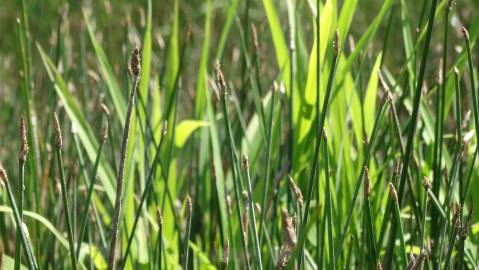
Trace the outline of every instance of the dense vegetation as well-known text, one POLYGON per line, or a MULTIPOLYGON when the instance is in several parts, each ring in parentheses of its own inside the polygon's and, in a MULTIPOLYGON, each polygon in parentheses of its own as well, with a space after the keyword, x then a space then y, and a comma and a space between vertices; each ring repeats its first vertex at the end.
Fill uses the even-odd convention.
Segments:
POLYGON ((441 269, 479 269, 479 214, 472 209, 478 204, 479 188, 478 160, 479 118, 476 41, 479 35, 478 1, 426 0, 417 1, 399 0, 219 0, 115 1, 3 0, 0 10, 0 184, 0 269, 441 269))

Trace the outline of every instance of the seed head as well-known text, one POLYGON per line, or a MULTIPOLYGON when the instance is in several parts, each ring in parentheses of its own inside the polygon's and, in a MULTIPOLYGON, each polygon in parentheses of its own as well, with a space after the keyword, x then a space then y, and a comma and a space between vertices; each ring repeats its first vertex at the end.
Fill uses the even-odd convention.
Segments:
POLYGON ((334 52, 336 56, 339 55, 340 51, 339 38, 339 33, 338 28, 335 33, 333 44, 334 52))
POLYGON ((257 32, 256 28, 254 24, 251 24, 252 33, 253 43, 254 47, 256 51, 257 54, 259 50, 259 45, 258 41, 257 32))
POLYGON ((54 111, 54 130, 56 142, 56 146, 57 148, 61 148, 62 146, 62 138, 60 126, 57 114, 54 111))
POLYGON ((367 166, 364 167, 365 172, 365 176, 364 191, 364 195, 367 200, 369 200, 370 196, 370 181, 369 172, 367 166))
POLYGON ((423 179, 423 187, 424 187, 426 191, 430 189, 430 181, 428 177, 424 176, 423 179))
POLYGON ((226 87, 225 79, 224 78, 223 74, 221 70, 221 67, 219 63, 216 63, 215 66, 217 81, 217 83, 219 87, 221 93, 223 94, 227 94, 226 87))
POLYGON ((282 248, 280 251, 280 254, 279 254, 276 266, 276 269, 280 270, 286 267, 288 263, 289 259, 289 258, 291 251, 287 250, 286 248, 282 248))
POLYGON ((105 116, 108 118, 110 114, 110 112, 107 106, 103 103, 102 104, 101 102, 100 107, 105 116))
POLYGON ((0 166, 0 179, 2 182, 3 183, 9 182, 8 181, 8 176, 5 169, 1 163, 0 166))
POLYGON ((396 202, 398 201, 398 196, 395 188, 393 184, 394 183, 390 183, 390 191, 392 199, 396 202))
POLYGON ((462 226, 461 222, 462 212, 462 206, 458 204, 455 204, 453 208, 453 216, 452 221, 454 228, 458 234, 460 232, 462 226))
POLYGON ((462 34, 466 40, 467 41, 471 40, 469 38, 469 34, 467 29, 463 26, 462 25, 461 30, 462 34))
POLYGON ((285 248, 290 251, 294 250, 295 247, 297 242, 297 238, 295 230, 293 223, 293 218, 290 217, 288 213, 286 208, 283 208, 281 214, 282 229, 283 235, 285 242, 285 248))
POLYGON ((228 268, 230 252, 229 242, 227 239, 223 247, 223 264, 224 268, 222 269, 226 269, 228 268))
POLYGON ((103 103, 100 104, 100 109, 101 109, 106 119, 103 129, 102 133, 101 138, 103 141, 103 142, 107 140, 108 136, 109 122, 109 115, 110 113, 108 107, 103 103))
POLYGON ((257 214, 261 214, 261 209, 262 211, 260 204, 259 203, 255 203, 254 206, 257 214))
POLYGON ((453 0, 448 0, 448 10, 451 10, 452 8, 452 6, 454 2, 453 0))
POLYGON ((131 73, 135 78, 139 76, 141 70, 140 59, 140 53, 138 48, 135 48, 132 54, 130 61, 130 71, 131 73))
POLYGON ((278 89, 278 85, 276 81, 274 81, 272 85, 271 91, 272 89, 273 94, 277 92, 279 88, 278 89))
POLYGON ((230 216, 232 213, 232 200, 230 195, 227 195, 226 198, 227 211, 230 216))
POLYGON ((161 213, 161 210, 158 206, 156 209, 157 219, 158 225, 161 227, 163 224, 163 217, 161 213))
POLYGON ((409 254, 409 258, 407 266, 407 269, 410 270, 414 267, 415 263, 416 263, 414 255, 411 251, 409 254))
POLYGON ((192 212, 192 204, 191 197, 188 195, 187 194, 186 201, 186 212, 188 216, 190 216, 192 212))
POLYGON ((303 197, 300 189, 296 184, 292 177, 290 176, 288 176, 289 183, 293 192, 293 193, 295 196, 298 204, 301 206, 303 205, 303 197))
POLYGON ((247 172, 249 172, 249 160, 247 155, 245 154, 243 154, 242 159, 242 165, 243 169, 247 172))
POLYGON ((20 162, 25 163, 26 161, 29 149, 27 138, 26 126, 25 121, 23 115, 20 120, 20 127, 21 147, 21 153, 19 158, 20 162))
POLYGON ((168 129, 168 123, 166 119, 163 123, 161 132, 161 136, 164 137, 166 136, 168 129))

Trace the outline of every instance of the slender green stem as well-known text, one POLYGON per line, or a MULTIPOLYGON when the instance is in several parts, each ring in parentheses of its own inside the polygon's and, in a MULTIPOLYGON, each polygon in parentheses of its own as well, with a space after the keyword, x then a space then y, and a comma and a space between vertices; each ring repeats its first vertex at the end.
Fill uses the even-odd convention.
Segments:
MULTIPOLYGON (((231 162, 235 163, 235 160, 236 160, 234 147, 232 138, 232 134, 227 106, 226 98, 228 94, 227 92, 226 85, 223 75, 217 66, 217 75, 221 93, 221 99, 224 123, 226 131, 226 136, 230 158, 231 158, 231 162)), ((232 170, 233 182, 234 186, 235 198, 237 206, 236 208, 241 231, 240 234, 242 240, 245 265, 247 269, 250 269, 248 258, 248 252, 245 235, 241 232, 245 232, 245 228, 243 228, 243 219, 242 215, 241 206, 239 186, 239 182, 236 167, 233 163, 232 170)))
POLYGON ((407 255, 405 245, 403 227, 400 214, 400 208, 398 200, 397 194, 394 188, 394 186, 391 182, 390 186, 391 190, 391 196, 393 201, 394 209, 394 213, 398 224, 397 229, 399 235, 400 245, 400 255, 402 263, 402 269, 406 269, 407 267, 407 255))
POLYGON ((323 131, 324 140, 324 144, 323 148, 324 150, 325 166, 325 174, 326 188, 325 192, 326 196, 325 210, 327 214, 326 215, 328 231, 329 255, 329 269, 336 269, 335 253, 334 249, 333 232, 333 227, 332 204, 331 195, 329 163, 328 142, 327 137, 323 131))
POLYGON ((331 95, 336 69, 337 60, 339 55, 339 41, 338 32, 336 32, 335 45, 332 62, 329 75, 327 86, 323 102, 323 107, 320 114, 318 110, 317 125, 317 141, 315 146, 311 172, 310 174, 307 192, 305 208, 304 215, 302 222, 305 226, 308 221, 309 211, 310 205, 315 183, 317 179, 317 175, 319 159, 319 152, 321 144, 322 138, 321 133, 324 127, 325 122, 328 111, 329 100, 331 95))
POLYGON ((188 268, 189 258, 189 241, 191 232, 192 216, 192 209, 193 211, 191 199, 188 195, 186 203, 186 213, 188 218, 187 223, 187 228, 185 241, 184 246, 185 250, 184 252, 185 256, 184 260, 183 269, 190 269, 188 268))
MULTIPOLYGON (((129 101, 123 134, 122 147, 120 156, 119 169, 118 173, 115 206, 112 225, 112 236, 109 250, 108 269, 112 270, 114 266, 116 254, 116 244, 120 226, 119 225, 120 221, 119 219, 121 210, 123 186, 124 171, 125 167, 130 126, 132 112, 139 81, 139 71, 133 74, 133 89, 132 89, 129 101)), ((135 50, 136 53, 139 54, 138 50, 135 50)), ((139 64, 139 59, 136 59, 138 62, 139 64)))
POLYGON ((253 195, 250 175, 249 166, 249 162, 247 156, 243 156, 243 163, 247 180, 248 194, 249 213, 249 217, 250 229, 253 235, 254 249, 256 264, 256 269, 263 270, 262 261, 261 250, 256 225, 256 216, 253 203, 253 195))
POLYGON ((66 186, 66 182, 64 172, 63 160, 61 150, 61 146, 57 146, 56 153, 60 174, 60 180, 62 197, 63 205, 65 213, 65 218, 67 229, 68 238, 71 260, 73 269, 77 269, 77 261, 75 252, 74 241, 69 205, 68 200, 68 194, 66 186))
POLYGON ((347 233, 351 220, 353 211, 356 206, 356 202, 359 192, 361 186, 364 178, 365 172, 364 168, 368 165, 369 161, 376 139, 379 126, 382 121, 383 114, 386 106, 382 105, 377 115, 376 116, 374 126, 366 148, 365 157, 363 161, 363 166, 359 176, 358 177, 353 197, 349 205, 345 223, 342 230, 338 240, 338 244, 336 246, 337 251, 335 257, 336 263, 337 263, 342 250, 342 246, 346 237, 347 233))
POLYGON ((277 86, 273 84, 273 90, 271 94, 270 119, 269 120, 268 140, 267 149, 267 156, 265 172, 266 176, 265 181, 263 188, 262 208, 259 227, 260 232, 259 241, 261 247, 263 242, 263 237, 264 219, 266 215, 268 210, 266 205, 268 194, 268 189, 271 184, 271 174, 270 170, 271 162, 271 152, 273 136, 274 114, 275 104, 276 98, 277 86))
MULTIPOLYGON (((13 192, 10 186, 9 182, 5 173, 4 175, 0 175, 0 181, 3 181, 4 185, 5 185, 7 190, 7 194, 11 204, 14 217, 17 228, 20 230, 20 234, 23 247, 26 254, 27 260, 29 264, 29 269, 34 269, 34 270, 38 269, 38 265, 34 256, 33 249, 27 235, 28 235, 23 224, 20 213, 16 204, 13 192)), ((3 168, 0 164, 0 170, 4 172, 3 168)))
MULTIPOLYGON (((25 161, 20 158, 19 159, 19 176, 20 182, 18 186, 19 203, 18 208, 19 206, 19 212, 22 223, 23 221, 23 211, 24 197, 25 175, 25 161)), ((19 270, 21 265, 21 248, 22 244, 21 239, 21 233, 19 228, 17 228, 15 250, 15 257, 14 268, 15 270, 19 270)))
MULTIPOLYGON (((160 141, 156 149, 156 153, 148 175, 145 187, 142 194, 138 208, 136 212, 135 219, 131 231, 129 235, 125 252, 123 258, 123 263, 120 269, 123 269, 126 265, 126 264, 131 246, 135 233, 141 213, 144 204, 149 194, 152 189, 153 180, 156 173, 156 169, 160 161, 161 153, 161 149, 163 144, 164 138, 166 134, 164 132, 160 139, 160 141)), ((166 132, 166 129, 163 130, 166 132)))
POLYGON ((80 232, 78 236, 77 243, 76 252, 76 256, 78 259, 80 253, 81 245, 83 239, 85 234, 88 221, 88 211, 90 207, 92 197, 95 183, 97 178, 97 172, 99 165, 101 157, 103 147, 104 143, 104 140, 101 140, 97 153, 97 157, 96 157, 93 169, 93 176, 90 182, 90 184, 88 188, 87 195, 85 202, 83 203, 84 207, 81 217, 81 223, 80 232))

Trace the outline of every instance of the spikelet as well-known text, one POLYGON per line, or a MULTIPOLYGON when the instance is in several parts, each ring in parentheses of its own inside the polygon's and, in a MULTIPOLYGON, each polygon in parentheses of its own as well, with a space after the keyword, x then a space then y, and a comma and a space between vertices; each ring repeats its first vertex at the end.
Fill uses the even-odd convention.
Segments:
POLYGON ((259 51, 259 44, 258 39, 257 32, 256 28, 254 24, 251 24, 252 35, 253 43, 255 50, 256 55, 259 51))
POLYGON ((293 218, 290 217, 287 211, 287 209, 283 208, 281 214, 282 231, 285 242, 284 245, 286 249, 290 251, 294 250, 295 247, 297 243, 297 238, 295 228, 293 224, 293 218))
POLYGON ((163 123, 161 132, 161 136, 164 138, 166 135, 168 131, 168 123, 166 119, 163 123))
POLYGON ((103 142, 107 140, 108 136, 109 124, 108 116, 109 118, 109 111, 108 107, 104 104, 102 103, 100 106, 101 109, 106 119, 104 126, 102 131, 101 138, 103 141, 103 142))
POLYGON ((2 183, 4 183, 8 182, 8 176, 5 169, 1 163, 0 165, 0 179, 2 183))
POLYGON ((303 205, 303 197, 300 189, 296 184, 292 177, 290 176, 288 176, 289 183, 298 204, 301 206, 303 205))
POLYGON ((62 140, 62 136, 59 122, 58 117, 55 111, 54 114, 54 131, 55 135, 56 145, 57 148, 61 148, 63 144, 62 140))
POLYGON ((370 180, 368 168, 367 166, 364 167, 365 173, 364 191, 364 195, 367 200, 371 199, 370 198, 370 180))
POLYGON ((415 263, 416 263, 414 255, 412 252, 412 250, 409 254, 409 258, 407 266, 407 269, 410 270, 414 267, 415 263))
POLYGON ((461 32, 464 38, 468 41, 470 40, 468 31, 463 25, 461 28, 461 32))
POLYGON ((217 79, 217 85, 219 86, 220 92, 221 94, 226 95, 227 93, 226 87, 226 83, 222 72, 221 69, 221 67, 219 63, 216 63, 215 66, 216 75, 217 79))
POLYGON ((394 183, 390 183, 390 190, 391 196, 393 200, 393 201, 397 202, 398 200, 398 196, 395 188, 393 184, 394 183))
POLYGON ((187 216, 189 216, 190 218, 192 211, 192 201, 190 196, 188 195, 187 194, 186 201, 186 212, 187 216))
POLYGON ((230 195, 227 195, 226 198, 227 211, 228 215, 231 215, 232 213, 232 200, 230 195))
POLYGON ((340 50, 339 37, 339 31, 340 30, 336 29, 333 43, 334 52, 336 56, 339 55, 341 48, 340 50))
POLYGON ((245 154, 243 154, 242 159, 242 165, 243 169, 247 172, 249 172, 249 160, 247 155, 245 154))
POLYGON ((249 209, 249 197, 247 192, 245 191, 243 191, 242 196, 243 194, 244 204, 244 211, 242 220, 243 222, 242 226, 243 232, 243 236, 245 240, 246 246, 248 245, 248 231, 249 217, 248 213, 249 209))
POLYGON ((223 269, 227 269, 228 267, 229 262, 230 250, 229 242, 227 239, 226 241, 223 248, 223 258, 222 256, 223 269))
POLYGON ((163 217, 161 213, 161 210, 158 206, 156 209, 157 219, 158 225, 161 227, 163 224, 163 217))
POLYGON ((130 61, 130 71, 133 76, 137 78, 139 75, 141 70, 140 59, 140 53, 138 48, 135 48, 132 54, 130 61))
POLYGON ((423 186, 426 191, 429 190, 431 185, 430 186, 430 181, 428 177, 424 176, 423 179, 423 186))
POLYGON ((25 121, 23 115, 20 120, 20 127, 21 147, 21 151, 20 155, 19 160, 21 163, 25 163, 26 161, 29 150, 29 148, 27 138, 27 134, 25 121))

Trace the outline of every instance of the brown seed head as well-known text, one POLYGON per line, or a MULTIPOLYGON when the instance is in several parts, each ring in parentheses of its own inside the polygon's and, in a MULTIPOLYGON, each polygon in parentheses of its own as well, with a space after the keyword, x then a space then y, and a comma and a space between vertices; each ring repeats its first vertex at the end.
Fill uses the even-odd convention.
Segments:
POLYGON ((191 215, 192 211, 192 204, 191 197, 188 195, 187 194, 186 201, 186 213, 189 217, 191 215))
POLYGON ((163 224, 163 217, 161 213, 161 210, 158 206, 156 209, 157 219, 158 225, 161 227, 163 224))
POLYGON ((303 197, 300 189, 296 184, 292 177, 290 176, 288 176, 289 183, 294 195, 295 195, 297 202, 301 207, 303 204, 303 197))
POLYGON ((424 176, 423 178, 423 182, 421 183, 423 183, 423 187, 424 187, 426 191, 430 189, 430 181, 428 177, 424 176))
POLYGON ((230 252, 229 242, 227 239, 223 247, 223 264, 224 268, 222 269, 226 269, 228 268, 230 252))
POLYGON ((221 70, 221 67, 219 63, 216 63, 215 66, 217 81, 218 87, 219 85, 220 93, 225 94, 227 93, 226 88, 226 83, 223 74, 221 70))
POLYGON ((367 166, 364 167, 365 173, 364 191, 364 195, 367 200, 369 200, 370 196, 370 180, 368 168, 367 166))
POLYGON ((226 198, 227 211, 230 216, 232 213, 232 200, 230 195, 227 195, 226 198))
POLYGON ((285 248, 290 251, 294 250, 295 247, 297 242, 297 238, 295 230, 293 223, 293 219, 288 215, 287 209, 283 208, 281 214, 282 229, 283 235, 285 242, 285 248))
POLYGON ((55 111, 54 113, 54 130, 56 142, 56 146, 57 148, 61 148, 62 146, 62 136, 59 122, 58 117, 55 111))
POLYGON ((393 184, 394 183, 390 183, 390 191, 392 199, 396 202, 398 201, 398 196, 395 188, 393 184))
POLYGON ((25 121, 23 115, 20 120, 20 127, 21 147, 21 153, 19 158, 20 162, 25 163, 26 161, 29 149, 27 138, 27 134, 25 121))
POLYGON ((277 92, 278 90, 278 85, 276 81, 274 81, 271 89, 273 93, 273 94, 277 92))
POLYGON ((276 269, 279 270, 283 269, 287 266, 289 259, 289 258, 291 251, 285 248, 283 248, 280 250, 280 254, 279 254, 276 266, 276 269))
POLYGON ((262 211, 260 204, 258 203, 256 203, 254 204, 255 208, 257 214, 261 214, 261 209, 262 211))
POLYGON ((107 118, 109 117, 110 113, 110 112, 107 106, 103 103, 102 104, 101 102, 100 107, 103 113, 106 117, 107 118))
POLYGON ((409 258, 407 266, 407 269, 410 270, 414 267, 415 263, 416 263, 414 255, 412 252, 412 250, 409 254, 409 258))
POLYGON ((185 27, 184 34, 184 41, 185 43, 189 43, 191 39, 191 26, 188 22, 185 27))
POLYGON ((245 205, 245 209, 249 209, 249 196, 247 192, 248 191, 243 191, 242 194, 244 201, 245 205))
POLYGON ((458 234, 460 232, 462 225, 461 223, 462 209, 461 205, 457 204, 453 206, 453 216, 452 221, 454 228, 458 234))
POLYGON ((259 45, 258 41, 257 32, 256 28, 254 24, 251 24, 252 33, 253 43, 255 50, 256 53, 258 53, 259 49, 259 45))
POLYGON ((9 182, 8 181, 8 176, 5 169, 1 163, 0 166, 0 179, 2 182, 3 183, 9 182))
POLYGON ((333 44, 334 52, 336 56, 339 55, 340 51, 339 38, 339 33, 338 28, 335 33, 333 44))
POLYGON ((249 172, 249 160, 247 155, 245 154, 243 154, 242 159, 242 165, 243 169, 247 172, 249 172))
POLYGON ((140 58, 140 53, 138 47, 133 50, 132 55, 130 61, 130 71, 131 73, 134 77, 138 77, 140 73, 141 69, 140 58))
POLYGON ((161 132, 161 136, 164 137, 166 136, 168 129, 168 123, 166 119, 163 123, 161 132))
POLYGON ((461 28, 461 32, 463 36, 466 40, 467 41, 469 41, 470 40, 468 31, 463 25, 461 28))

